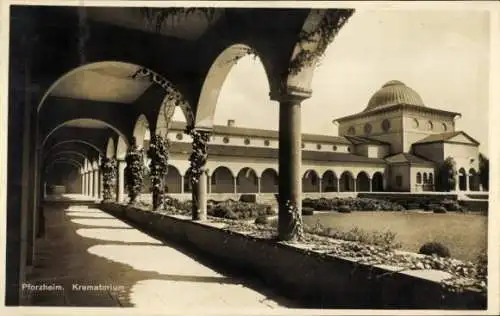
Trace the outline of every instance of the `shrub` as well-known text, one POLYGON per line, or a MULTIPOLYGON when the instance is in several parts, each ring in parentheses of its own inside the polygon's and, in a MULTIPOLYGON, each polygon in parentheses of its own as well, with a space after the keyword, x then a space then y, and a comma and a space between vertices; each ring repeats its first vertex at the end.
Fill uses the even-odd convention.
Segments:
POLYGON ((314 209, 311 207, 302 207, 302 215, 306 216, 313 215, 314 213, 314 209))
POLYGON ((419 252, 420 254, 429 255, 436 255, 440 257, 450 257, 450 252, 448 248, 444 245, 438 242, 428 242, 426 243, 420 247, 419 252))
POLYGON ((259 215, 255 220, 255 224, 260 225, 265 225, 269 224, 269 220, 267 216, 263 215, 259 215))
POLYGON ((256 194, 242 194, 239 199, 240 202, 255 203, 256 203, 256 194))
POLYGON ((444 207, 440 206, 436 207, 433 210, 434 213, 438 214, 442 214, 447 213, 447 211, 444 207))
POLYGON ((341 213, 351 213, 351 208, 350 210, 349 206, 343 205, 341 207, 340 205, 337 209, 338 212, 341 213))
POLYGON ((214 205, 209 209, 207 211, 208 215, 216 217, 231 219, 238 219, 242 220, 257 217, 261 215, 273 215, 274 211, 272 210, 271 206, 264 204, 242 202, 238 201, 226 200, 228 201, 221 202, 214 205))

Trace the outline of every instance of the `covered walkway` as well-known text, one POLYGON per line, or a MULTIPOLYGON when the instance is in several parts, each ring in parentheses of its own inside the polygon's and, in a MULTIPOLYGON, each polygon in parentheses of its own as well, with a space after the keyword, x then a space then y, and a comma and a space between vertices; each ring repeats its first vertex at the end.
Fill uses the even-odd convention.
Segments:
POLYGON ((96 205, 82 205, 81 196, 71 196, 72 202, 65 201, 53 202, 45 208, 45 237, 39 240, 34 266, 23 288, 30 305, 43 306, 145 307, 149 309, 167 310, 203 307, 204 309, 217 308, 243 308, 270 309, 290 307, 288 302, 270 293, 263 291, 257 281, 236 277, 237 273, 220 273, 221 269, 199 256, 151 237, 126 223, 98 209, 96 205), (33 285, 45 286, 43 290, 35 291, 33 285))

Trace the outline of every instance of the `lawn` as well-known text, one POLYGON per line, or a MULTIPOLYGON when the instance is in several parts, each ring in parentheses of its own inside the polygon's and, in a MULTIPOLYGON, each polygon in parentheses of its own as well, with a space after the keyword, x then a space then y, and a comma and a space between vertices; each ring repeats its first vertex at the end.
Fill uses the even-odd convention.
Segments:
POLYGON ((310 216, 303 216, 305 225, 314 225, 318 220, 323 226, 346 232, 355 227, 368 231, 391 231, 396 234, 397 241, 401 243, 403 250, 417 252, 422 244, 431 241, 436 241, 440 242, 448 247, 452 257, 463 260, 474 260, 481 250, 486 248, 487 240, 487 215, 455 213, 440 214, 415 212, 390 212, 376 211, 372 212, 364 211, 344 214, 336 212, 323 212, 310 216))

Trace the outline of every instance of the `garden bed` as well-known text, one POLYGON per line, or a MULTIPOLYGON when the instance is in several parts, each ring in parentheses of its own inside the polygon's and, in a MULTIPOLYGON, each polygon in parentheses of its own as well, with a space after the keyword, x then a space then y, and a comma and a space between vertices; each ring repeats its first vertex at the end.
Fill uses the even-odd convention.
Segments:
POLYGON ((486 309, 486 283, 481 277, 485 272, 480 270, 480 266, 451 259, 400 252, 390 248, 353 241, 348 241, 305 233, 304 239, 299 243, 278 242, 275 238, 276 228, 271 225, 257 225, 246 222, 211 217, 205 222, 190 221, 190 216, 180 215, 183 211, 171 209, 166 211, 154 212, 136 207, 107 203, 102 205, 102 209, 114 215, 128 220, 147 231, 165 238, 188 244, 213 258, 244 269, 250 273, 257 275, 269 285, 290 298, 302 301, 306 307, 335 308, 405 308, 428 309, 486 309))

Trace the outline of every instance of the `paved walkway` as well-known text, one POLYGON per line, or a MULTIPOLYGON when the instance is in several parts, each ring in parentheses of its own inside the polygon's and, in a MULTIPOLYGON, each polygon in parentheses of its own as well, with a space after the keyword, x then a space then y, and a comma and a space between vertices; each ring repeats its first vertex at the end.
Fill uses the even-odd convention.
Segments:
POLYGON ((46 236, 38 242, 35 266, 29 278, 29 283, 23 286, 31 304, 37 306, 48 306, 143 307, 160 311, 165 309, 206 308, 264 308, 269 309, 290 307, 290 303, 270 293, 255 290, 256 283, 223 274, 201 263, 193 256, 149 236, 93 206, 74 205, 70 206, 53 203, 45 209, 46 225, 46 236))

